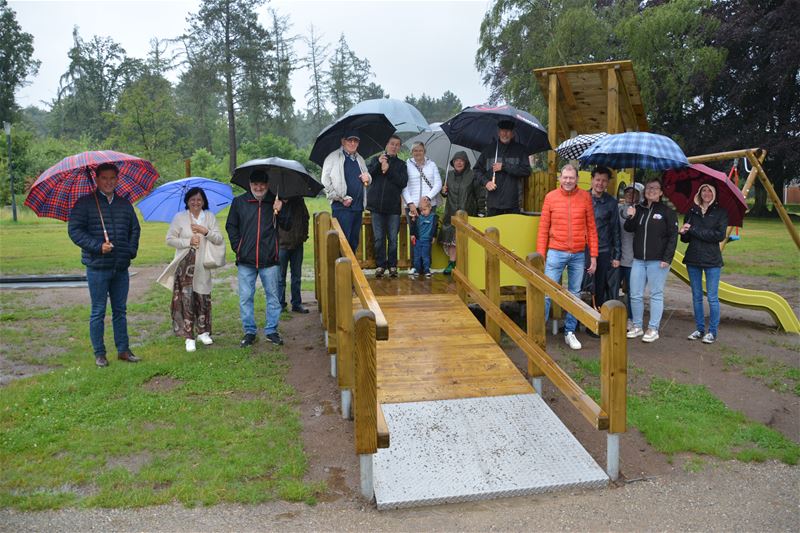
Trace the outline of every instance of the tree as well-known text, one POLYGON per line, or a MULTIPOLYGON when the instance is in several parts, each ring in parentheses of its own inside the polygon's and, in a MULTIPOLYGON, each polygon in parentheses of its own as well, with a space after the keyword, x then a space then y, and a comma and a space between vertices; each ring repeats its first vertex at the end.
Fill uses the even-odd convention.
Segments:
POLYGON ((291 27, 288 17, 278 15, 276 11, 270 10, 273 22, 272 33, 274 44, 274 73, 270 87, 273 109, 271 114, 274 133, 280 136, 291 137, 295 115, 294 110, 294 99, 291 92, 291 73, 297 69, 294 48, 295 36, 286 37, 286 34, 291 27))
POLYGON ((166 156, 178 158, 183 142, 177 137, 181 125, 175 105, 175 100, 171 84, 159 74, 148 73, 125 89, 120 96, 112 119, 113 125, 109 141, 116 147, 139 154, 152 161, 166 156))
POLYGON ((80 37, 77 25, 73 30, 73 45, 68 54, 70 62, 67 72, 62 75, 57 98, 53 105, 54 131, 56 135, 65 135, 76 138, 86 133, 96 140, 104 140, 108 133, 107 115, 112 111, 120 92, 133 80, 138 78, 144 70, 143 61, 127 58, 124 48, 110 38, 94 36, 90 41, 85 41, 80 37))
POLYGON ((334 116, 340 116, 356 103, 353 101, 354 91, 353 81, 354 77, 353 59, 355 56, 347 44, 344 34, 341 33, 338 46, 335 50, 329 64, 329 69, 326 73, 326 80, 325 85, 326 93, 334 108, 334 116))
MULTIPOLYGON (((256 80, 253 76, 247 76, 263 58, 262 54, 272 46, 267 31, 258 23, 256 10, 263 4, 265 0, 203 0, 199 11, 189 17, 189 29, 185 38, 189 48, 196 54, 201 55, 222 83, 224 100, 228 124, 229 168, 232 174, 237 164, 236 112, 238 91, 247 79, 251 90, 256 80)), ((266 79, 259 75, 258 81, 266 79)), ((252 92, 247 95, 253 97, 252 92)))
POLYGON ((17 108, 15 97, 15 91, 20 87, 24 86, 26 78, 37 73, 40 65, 39 61, 33 59, 33 35, 22 31, 16 19, 16 14, 8 5, 6 0, 0 0, 0 122, 12 121, 12 114, 17 108))
POLYGON ((455 94, 448 90, 444 92, 440 98, 434 98, 429 96, 424 93, 418 98, 413 95, 406 97, 405 101, 416 107, 429 122, 443 122, 457 113, 463 108, 462 104, 460 100, 455 94))
POLYGON ((324 83, 324 73, 322 68, 327 58, 329 45, 320 43, 321 36, 315 30, 314 26, 310 25, 308 36, 303 38, 309 50, 304 63, 311 72, 311 85, 306 92, 309 120, 317 131, 321 130, 330 118, 325 106, 326 102, 326 89, 324 83))
POLYGON ((214 132, 218 123, 222 119, 224 110, 223 99, 223 88, 210 59, 204 56, 201 51, 197 52, 186 47, 185 63, 187 68, 181 72, 176 90, 177 110, 187 128, 185 135, 189 137, 191 146, 198 148, 204 148, 210 151, 214 148, 214 132))
POLYGON ((618 11, 627 9, 631 2, 616 2, 607 7, 595 7, 595 2, 588 0, 553 2, 546 0, 497 0, 487 12, 481 24, 479 46, 475 62, 484 82, 491 90, 490 102, 505 101, 517 107, 529 110, 539 117, 546 117, 546 107, 533 74, 534 69, 547 66, 610 60, 618 53, 610 21, 618 16, 618 11))

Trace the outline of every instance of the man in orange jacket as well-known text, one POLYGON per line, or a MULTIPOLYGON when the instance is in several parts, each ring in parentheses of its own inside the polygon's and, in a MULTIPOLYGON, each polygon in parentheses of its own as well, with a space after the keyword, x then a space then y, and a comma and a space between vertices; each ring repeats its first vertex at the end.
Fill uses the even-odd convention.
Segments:
MULTIPOLYGON (((546 257, 545 266, 545 275, 557 283, 561 283, 562 274, 567 268, 568 289, 571 294, 579 296, 585 265, 585 249, 588 245, 590 253, 590 265, 586 270, 590 275, 596 270, 598 251, 598 238, 595 224, 592 200, 588 192, 577 187, 578 173, 576 168, 568 164, 562 168, 559 179, 560 187, 547 194, 542 207, 537 240, 537 252, 546 257)), ((582 348, 575 334, 577 319, 567 312, 565 322, 565 341, 574 351, 582 348)), ((550 299, 545 297, 545 319, 549 316, 550 299)))

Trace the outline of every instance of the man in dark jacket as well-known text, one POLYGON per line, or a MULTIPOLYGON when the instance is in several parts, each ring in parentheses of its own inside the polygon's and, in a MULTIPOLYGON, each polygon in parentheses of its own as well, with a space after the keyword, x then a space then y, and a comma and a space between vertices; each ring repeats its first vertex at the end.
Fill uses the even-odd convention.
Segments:
POLYGON ((86 267, 87 282, 91 300, 91 310, 89 322, 89 332, 97 367, 108 367, 104 339, 104 323, 107 301, 111 302, 113 332, 119 360, 134 363, 141 360, 130 351, 127 327, 126 306, 129 287, 128 267, 137 254, 140 234, 140 227, 133 208, 128 200, 115 194, 118 178, 118 168, 110 163, 103 163, 96 168, 97 191, 78 199, 71 212, 68 227, 69 238, 82 250, 82 262, 86 267))
POLYGON ((291 214, 291 227, 287 230, 279 227, 279 253, 281 276, 279 290, 281 308, 285 310, 287 306, 285 293, 286 287, 287 271, 291 268, 291 311, 297 313, 306 314, 310 311, 302 305, 301 292, 303 249, 304 242, 308 240, 309 234, 309 213, 303 198, 297 197, 286 200, 286 204, 291 214))
POLYGON ((515 121, 505 120, 498 123, 498 140, 485 148, 476 162, 474 169, 475 178, 488 190, 486 201, 487 216, 491 216, 509 213, 520 213, 520 196, 521 180, 527 178, 531 173, 528 150, 521 144, 513 141, 515 121))
POLYGON ((594 303, 598 309, 608 299, 615 299, 617 294, 609 295, 607 288, 607 281, 614 268, 618 268, 621 254, 620 227, 618 217, 618 203, 616 199, 606 192, 612 171, 605 167, 598 166, 593 169, 591 183, 591 194, 596 228, 598 236, 598 246, 597 267, 594 275, 595 279, 594 290, 594 303))
POLYGON ((380 279, 388 268, 390 277, 397 277, 397 246, 401 213, 401 193, 408 183, 407 163, 396 156, 401 146, 401 139, 394 134, 389 140, 384 153, 374 158, 368 163, 367 168, 372 178, 372 182, 368 189, 367 198, 367 207, 370 212, 374 239, 374 254, 376 262, 376 277, 380 279))
POLYGON ((268 177, 264 171, 256 170, 250 175, 250 191, 235 198, 230 209, 226 224, 226 228, 231 246, 236 254, 236 262, 238 269, 238 284, 240 312, 244 335, 240 344, 242 348, 251 346, 256 340, 257 329, 254 316, 254 301, 256 278, 260 277, 266 298, 266 317, 265 334, 267 339, 274 344, 281 345, 283 341, 277 330, 281 307, 279 295, 280 270, 279 261, 277 224, 286 230, 291 227, 291 208, 284 208, 284 203, 269 192, 267 187, 268 177))

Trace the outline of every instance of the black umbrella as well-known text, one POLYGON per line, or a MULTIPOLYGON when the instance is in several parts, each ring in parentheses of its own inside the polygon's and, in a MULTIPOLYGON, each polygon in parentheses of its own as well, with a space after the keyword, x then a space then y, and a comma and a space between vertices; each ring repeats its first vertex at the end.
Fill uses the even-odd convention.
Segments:
POLYGON ((269 189, 279 198, 298 197, 302 196, 315 197, 324 189, 323 185, 314 179, 308 172, 302 164, 294 160, 289 160, 276 157, 272 157, 264 159, 257 159, 249 161, 236 168, 231 182, 249 191, 249 182, 251 173, 256 170, 262 170, 267 173, 269 189))
POLYGON ((451 142, 479 151, 494 143, 498 136, 498 123, 502 121, 515 121, 515 140, 526 147, 531 154, 551 149, 547 132, 537 118, 527 112, 518 110, 510 106, 496 106, 480 105, 465 108, 459 113, 441 125, 451 142))
POLYGON ((326 157, 335 150, 341 148, 341 138, 347 130, 357 130, 361 139, 357 151, 364 158, 383 150, 390 136, 395 132, 395 128, 387 117, 381 113, 365 113, 344 116, 325 128, 317 137, 310 155, 310 160, 322 166, 326 157))

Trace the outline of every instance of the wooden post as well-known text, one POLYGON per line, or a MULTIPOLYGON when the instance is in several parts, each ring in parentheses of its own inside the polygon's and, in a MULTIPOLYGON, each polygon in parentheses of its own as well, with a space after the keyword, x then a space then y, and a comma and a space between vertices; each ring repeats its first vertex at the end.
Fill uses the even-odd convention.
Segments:
POLYGON ((186 178, 191 177, 191 159, 186 159, 184 160, 185 168, 185 176, 186 178))
POLYGON ((351 259, 340 257, 335 261, 336 289, 337 352, 336 350, 338 384, 340 389, 353 389, 353 355, 354 333, 352 283, 351 259))
POLYGON ((326 286, 325 303, 327 311, 327 317, 328 353, 332 354, 336 352, 336 335, 337 331, 336 312, 336 291, 335 262, 341 255, 340 250, 338 232, 334 230, 329 230, 326 235, 326 255, 323 267, 326 271, 326 286))
POLYGON ((355 446, 357 454, 374 454, 377 450, 377 398, 376 327, 375 316, 371 311, 362 309, 355 313, 355 349, 354 419, 355 446))
POLYGON ((609 68, 607 71, 607 131, 610 134, 618 133, 619 109, 619 98, 618 81, 615 68, 609 68))
POLYGON ((327 332, 328 310, 328 305, 327 298, 329 281, 327 268, 325 268, 327 256, 327 234, 331 228, 331 215, 328 213, 319 213, 319 225, 316 236, 319 240, 315 244, 319 253, 316 259, 316 266, 319 270, 319 275, 320 285, 318 297, 318 306, 320 310, 322 324, 327 332))
POLYGON ((405 268, 410 266, 408 242, 409 240, 407 221, 405 215, 401 213, 398 241, 398 260, 397 264, 399 268, 405 268))
MULTIPOLYGON (((485 290, 487 296, 493 304, 499 308, 500 302, 500 261, 496 254, 492 253, 487 249, 485 249, 485 290)), ((486 329, 490 336, 499 344, 501 336, 501 330, 498 322, 493 319, 487 308, 485 317, 486 329)), ((489 227, 485 232, 486 238, 491 241, 499 244, 499 231, 493 227, 489 227)))
MULTIPOLYGON (((557 128, 558 124, 557 120, 558 114, 558 79, 557 74, 549 74, 548 104, 548 138, 551 146, 555 148, 558 144, 558 132, 557 128)), ((547 189, 551 190, 555 188, 557 171, 556 158, 556 154, 554 150, 548 151, 548 175, 549 181, 547 189)))
MULTIPOLYGON (((372 268, 377 266, 374 254, 374 230, 372 224, 372 218, 371 214, 365 214, 362 221, 363 233, 363 256, 357 256, 363 268, 372 268)), ((358 248, 362 247, 361 242, 358 248)))
MULTIPOLYGON (((469 238, 466 233, 462 229, 457 227, 456 230, 456 269, 461 271, 468 278, 468 252, 469 238)), ((456 282, 457 296, 467 305, 467 291, 463 284, 456 282)), ((459 210, 455 216, 464 223, 468 223, 468 214, 464 210, 459 210)))
POLYGON ((601 334, 601 354, 600 358, 601 372, 600 380, 601 392, 600 406, 609 416, 609 433, 622 433, 626 431, 627 355, 627 344, 626 333, 627 311, 625 305, 617 300, 608 300, 600 309, 601 317, 609 323, 609 332, 601 334))
POLYGON ((747 157, 754 169, 757 170, 760 181, 766 190, 774 206, 777 210, 780 217, 784 223, 797 248, 800 250, 800 235, 794 226, 786 210, 764 171, 760 161, 755 156, 752 152, 748 151, 747 157))
MULTIPOLYGON (((526 285, 526 315, 527 327, 526 329, 528 338, 544 350, 546 350, 546 327, 544 313, 544 295, 543 291, 539 290, 532 284, 528 282, 526 285)), ((527 256, 526 261, 531 268, 544 275, 544 258, 539 253, 532 253, 527 256)), ((528 377, 534 379, 539 378, 545 373, 528 357, 528 377)))

